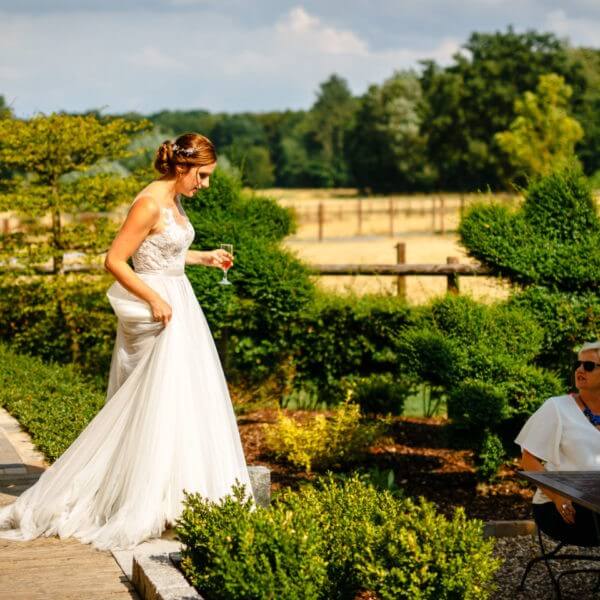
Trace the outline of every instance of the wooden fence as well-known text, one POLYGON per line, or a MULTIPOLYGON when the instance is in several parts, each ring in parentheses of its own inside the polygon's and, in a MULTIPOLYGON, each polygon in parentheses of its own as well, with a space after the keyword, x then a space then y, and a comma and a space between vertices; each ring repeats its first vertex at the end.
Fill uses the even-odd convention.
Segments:
POLYGON ((459 294, 459 276, 492 276, 491 272, 479 265, 467 264, 461 264, 458 257, 447 257, 446 264, 405 264, 406 248, 405 243, 397 243, 396 247, 397 251, 397 264, 329 264, 311 265, 310 269, 312 273, 323 276, 339 276, 343 275, 362 276, 396 276, 396 290, 399 297, 406 298, 406 276, 445 276, 447 281, 447 293, 459 294))
MULTIPOLYGON (((370 218, 378 215, 383 217, 380 233, 391 237, 404 230, 401 225, 401 218, 408 219, 415 216, 430 217, 430 225, 423 233, 438 233, 445 234, 448 230, 448 215, 459 219, 473 199, 481 199, 481 195, 460 195, 449 197, 442 194, 434 194, 414 200, 409 197, 371 200, 362 198, 324 203, 320 202, 315 206, 299 205, 292 202, 285 202, 284 206, 293 209, 300 225, 317 224, 317 240, 323 240, 327 222, 338 222, 344 219, 355 220, 355 236, 365 235, 365 222, 370 218)), ((519 196, 504 194, 495 194, 494 200, 513 205, 520 200, 519 196)))

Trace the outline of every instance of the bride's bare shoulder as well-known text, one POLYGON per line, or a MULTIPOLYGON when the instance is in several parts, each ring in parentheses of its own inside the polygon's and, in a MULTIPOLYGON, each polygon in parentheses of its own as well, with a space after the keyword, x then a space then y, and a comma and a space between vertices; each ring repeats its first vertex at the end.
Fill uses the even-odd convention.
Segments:
POLYGON ((140 222, 147 224, 154 225, 160 217, 161 205, 155 195, 143 189, 134 199, 129 208, 127 219, 129 221, 140 222))

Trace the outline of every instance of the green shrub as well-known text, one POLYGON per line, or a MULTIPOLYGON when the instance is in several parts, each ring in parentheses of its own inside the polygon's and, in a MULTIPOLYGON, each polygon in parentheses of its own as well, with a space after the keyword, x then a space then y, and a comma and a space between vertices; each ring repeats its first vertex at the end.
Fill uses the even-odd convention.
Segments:
POLYGON ((362 457, 375 440, 384 433, 388 424, 388 420, 380 419, 374 422, 365 422, 361 419, 360 406, 346 402, 335 409, 329 419, 323 414, 318 414, 305 422, 300 423, 289 417, 280 414, 275 425, 268 426, 264 444, 277 456, 284 459, 296 467, 303 468, 308 472, 314 469, 321 470, 354 461, 362 457))
POLYGON ((485 429, 481 446, 479 450, 476 465, 476 473, 479 479, 486 481, 493 481, 497 476, 498 469, 503 463, 506 455, 503 444, 499 436, 485 429))
POLYGON ((285 490, 271 508, 252 510, 239 499, 211 503, 194 494, 188 497, 183 515, 176 525, 177 536, 184 544, 182 566, 194 584, 209 597, 230 599, 307 598, 334 600, 352 600, 362 591, 374 593, 381 599, 421 598, 434 600, 456 598, 487 599, 493 591, 493 575, 499 564, 492 556, 493 541, 482 539, 482 522, 467 520, 461 508, 449 519, 437 514, 432 504, 399 498, 386 491, 379 491, 356 476, 337 483, 331 475, 297 491, 285 490))
POLYGON ((217 170, 211 179, 211 186, 189 202, 186 211, 196 230, 193 248, 206 250, 217 247, 225 241, 234 245, 235 265, 228 275, 234 286, 225 289, 217 283, 222 274, 217 269, 188 268, 188 276, 218 343, 231 380, 257 385, 279 371, 280 378, 291 353, 291 336, 301 313, 312 300, 314 291, 308 268, 289 252, 280 247, 281 240, 293 231, 295 227, 291 212, 279 206, 274 200, 241 191, 239 181, 217 170))
POLYGON ((410 383, 393 376, 388 373, 380 374, 376 373, 353 381, 350 388, 351 400, 358 404, 363 413, 402 415, 405 401, 414 391, 414 386, 410 383))
POLYGON ((49 461, 54 461, 67 449, 104 404, 105 397, 91 388, 71 365, 44 364, 40 358, 20 355, 11 350, 6 344, 0 342, 0 404, 17 419, 24 429, 29 432, 36 447, 42 451, 49 461))
POLYGON ((177 538, 185 544, 182 548, 182 568, 193 585, 211 600, 231 600, 237 598, 247 600, 317 598, 324 584, 326 569, 318 523, 303 511, 277 510, 255 508, 251 500, 244 498, 244 487, 236 487, 233 496, 228 496, 217 503, 212 503, 198 494, 186 494, 184 510, 175 527, 177 538))
POLYGON ((573 293, 549 290, 540 286, 532 286, 512 296, 510 300, 511 304, 530 314, 543 330, 544 337, 536 363, 543 367, 557 371, 561 376, 565 386, 570 386, 572 382, 572 367, 575 348, 584 342, 600 338, 600 295, 595 289, 573 293))
POLYGON ((320 400, 330 405, 337 404, 344 399, 348 385, 356 378, 367 377, 373 374, 397 373, 399 358, 394 337, 411 323, 411 309, 396 298, 380 296, 346 297, 321 294, 303 313, 293 334, 293 354, 294 372, 291 384, 294 389, 314 389, 320 400))
POLYGON ((506 392, 501 385, 489 383, 474 379, 467 379, 450 390, 448 399, 449 415, 463 427, 479 436, 485 427, 497 428, 500 424, 510 416, 510 409, 506 392))

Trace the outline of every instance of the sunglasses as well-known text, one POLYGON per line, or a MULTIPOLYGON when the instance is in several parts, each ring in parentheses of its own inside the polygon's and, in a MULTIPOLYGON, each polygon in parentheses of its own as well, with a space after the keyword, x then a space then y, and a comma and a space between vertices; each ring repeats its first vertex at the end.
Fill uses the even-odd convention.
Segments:
POLYGON ((592 361, 586 361, 576 360, 574 364, 574 370, 576 370, 581 366, 583 366, 584 371, 589 372, 591 372, 595 370, 595 368, 600 367, 600 364, 592 361))

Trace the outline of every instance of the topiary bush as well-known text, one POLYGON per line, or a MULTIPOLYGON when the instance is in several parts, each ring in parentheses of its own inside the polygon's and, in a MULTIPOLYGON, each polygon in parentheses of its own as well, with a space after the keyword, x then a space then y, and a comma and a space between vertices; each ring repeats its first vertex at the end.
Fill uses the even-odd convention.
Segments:
POLYGON ((600 338, 600 294, 594 289, 576 292, 553 291, 541 286, 531 286, 511 296, 509 303, 530 314, 543 330, 543 341, 535 363, 557 372, 561 377, 565 387, 572 385, 574 349, 584 342, 600 338))
POLYGON ((212 332, 220 343, 221 354, 228 367, 228 374, 232 379, 249 384, 263 382, 285 364, 291 353, 290 337, 301 313, 312 300, 314 291, 308 268, 280 245, 281 239, 293 232, 295 226, 291 212, 279 206, 274 200, 242 191, 239 180, 218 170, 211 176, 211 187, 189 201, 186 211, 196 230, 196 236, 192 247, 198 249, 213 249, 225 241, 234 245, 235 265, 228 275, 234 286, 225 289, 217 283, 222 274, 216 269, 188 267, 188 276, 210 324, 212 332))
POLYGON ((253 508, 241 500, 243 493, 238 489, 233 498, 213 503, 196 494, 186 495, 186 507, 175 528, 177 538, 184 543, 182 567, 194 585, 208 597, 229 599, 308 598, 335 600, 352 600, 363 591, 384 599, 486 599, 494 591, 493 576, 500 562, 492 557, 493 541, 483 539, 481 521, 468 520, 461 508, 449 519, 436 513, 432 504, 398 497, 387 491, 379 491, 356 475, 339 482, 330 475, 297 491, 285 490, 270 509, 253 508))
POLYGON ((71 444, 104 404, 105 396, 93 389, 71 365, 45 364, 40 358, 17 354, 4 343, 0 343, 0 405, 13 415, 30 435, 34 444, 53 463, 71 444))
POLYGON ((553 291, 576 292, 586 292, 597 287, 600 276, 600 256, 597 251, 600 241, 600 222, 590 184, 579 167, 574 165, 531 182, 525 194, 525 201, 522 207, 514 211, 497 204, 490 205, 478 204, 469 209, 458 227, 461 241, 471 255, 495 273, 523 286, 540 285, 553 291))
POLYGON ((476 474, 479 479, 485 481, 493 481, 497 476, 498 470, 505 460, 506 454, 502 441, 497 434, 493 433, 486 428, 478 454, 476 464, 476 474))
POLYGON ((542 346, 543 330, 524 309, 504 302, 485 306, 466 297, 446 296, 416 310, 414 326, 401 332, 397 339, 397 352, 400 372, 407 376, 428 383, 438 396, 445 396, 449 416, 452 422, 451 431, 456 442, 475 451, 476 457, 483 447, 486 430, 495 435, 513 452, 512 440, 526 419, 546 398, 561 392, 561 381, 552 373, 533 364, 542 346))

